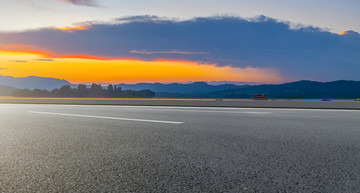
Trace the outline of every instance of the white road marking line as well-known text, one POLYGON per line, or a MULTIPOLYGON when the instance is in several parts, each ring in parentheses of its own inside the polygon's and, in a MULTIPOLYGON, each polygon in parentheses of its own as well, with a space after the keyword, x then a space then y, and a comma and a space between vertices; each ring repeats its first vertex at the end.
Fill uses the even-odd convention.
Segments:
POLYGON ((40 114, 53 115, 66 116, 75 117, 92 118, 101 119, 118 120, 128 121, 143 122, 157 123, 174 124, 184 124, 184 122, 167 121, 157 120, 136 119, 130 118, 126 118, 110 117, 102 116, 88 115, 74 114, 58 113, 48 112, 32 111, 28 111, 29 113, 40 114))

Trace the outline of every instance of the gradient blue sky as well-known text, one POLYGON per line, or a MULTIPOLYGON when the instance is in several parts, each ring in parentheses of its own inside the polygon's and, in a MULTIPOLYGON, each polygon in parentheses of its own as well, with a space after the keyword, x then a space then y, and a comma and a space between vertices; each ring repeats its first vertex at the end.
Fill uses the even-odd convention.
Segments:
POLYGON ((81 0, 0 0, 0 75, 21 77, 33 75, 65 79, 75 83, 86 82, 106 82, 110 83, 216 81, 274 83, 302 80, 332 81, 341 79, 360 80, 360 22, 360 0, 220 0, 81 0))
MULTIPOLYGON (((189 19, 193 17, 221 15, 228 14, 243 17, 253 17, 257 15, 263 15, 282 20, 325 28, 332 32, 339 33, 346 30, 360 31, 360 1, 358 0, 135 0, 103 0, 93 1, 97 6, 87 6, 75 5, 69 2, 72 0, 0 0, 1 4, 0 9, 0 31, 6 31, 32 29, 40 27, 61 26, 68 25, 79 22, 90 21, 110 21, 114 18, 137 15, 154 15, 182 19, 189 19)), ((89 0, 79 0, 83 2, 92 2, 89 0)))

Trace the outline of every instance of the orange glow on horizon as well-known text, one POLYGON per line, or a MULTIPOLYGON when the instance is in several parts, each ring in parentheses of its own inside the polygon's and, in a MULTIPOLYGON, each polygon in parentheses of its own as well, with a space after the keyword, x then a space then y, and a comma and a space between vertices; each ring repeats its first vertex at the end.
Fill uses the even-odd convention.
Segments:
POLYGON ((13 51, 0 49, 0 55, 18 56, 19 55, 31 55, 43 57, 49 56, 49 54, 47 54, 41 51, 27 50, 19 50, 13 51))
POLYGON ((85 55, 53 56, 54 54, 40 51, 24 50, 0 50, 0 74, 8 76, 21 77, 31 76, 50 77, 61 79, 65 79, 73 83, 89 83, 93 82, 102 83, 128 83, 151 82, 178 82, 201 81, 224 81, 247 82, 254 82, 275 83, 282 82, 283 78, 273 69, 248 67, 242 68, 228 66, 220 67, 213 64, 200 63, 191 61, 158 59, 154 61, 143 61, 138 59, 110 58, 85 55), (48 60, 40 60, 42 59, 50 59, 48 60))
POLYGON ((75 54, 73 55, 67 55, 53 56, 53 58, 66 59, 83 59, 100 60, 130 60, 139 61, 141 60, 130 58, 116 58, 103 56, 99 57, 101 56, 95 56, 83 54, 75 54))
POLYGON ((36 55, 47 58, 57 58, 64 59, 68 58, 75 59, 83 59, 104 60, 137 60, 139 59, 127 58, 120 58, 101 56, 95 56, 84 54, 68 54, 62 55, 56 54, 46 51, 41 50, 41 49, 26 45, 1 45, 0 43, 0 50, 1 54, 0 55, 36 55))
POLYGON ((7 45, 0 44, 0 50, 1 54, 0 55, 37 55, 45 57, 51 55, 51 53, 47 52, 29 45, 19 45, 15 44, 7 45))

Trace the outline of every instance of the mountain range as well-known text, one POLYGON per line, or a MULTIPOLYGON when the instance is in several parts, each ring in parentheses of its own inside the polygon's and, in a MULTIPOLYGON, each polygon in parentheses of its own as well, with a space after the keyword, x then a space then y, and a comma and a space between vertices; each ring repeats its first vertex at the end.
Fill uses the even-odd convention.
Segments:
POLYGON ((0 96, 10 96, 13 91, 17 90, 18 89, 13 87, 0 85, 0 96))
POLYGON ((34 76, 24 77, 20 77, 4 76, 0 75, 0 85, 9 86, 14 87, 20 89, 40 89, 51 90, 57 88, 59 88, 64 85, 71 85, 71 83, 67 82, 69 81, 52 78, 40 77, 34 76))
MULTIPOLYGON (((211 85, 205 82, 196 82, 188 84, 174 83, 169 84, 157 83, 122 84, 116 85, 122 88, 122 90, 138 90, 150 89, 156 93, 156 97, 167 98, 250 98, 255 94, 265 94, 270 98, 303 98, 301 99, 318 98, 349 99, 360 98, 360 81, 342 80, 330 82, 320 82, 304 80, 300 81, 282 84, 244 85, 227 84, 211 85)), ((59 88, 64 85, 69 85, 73 87, 77 87, 65 80, 32 76, 22 78, 18 78, 0 75, 0 96, 10 96, 12 91, 19 89, 36 89, 34 88, 50 90, 57 88, 59 88)))
POLYGON ((138 90, 149 89, 157 93, 206 93, 232 89, 237 89, 247 87, 247 85, 224 84, 216 85, 211 85, 205 82, 195 82, 193 83, 186 84, 176 83, 167 84, 159 83, 150 83, 128 84, 120 84, 116 85, 119 86, 124 90, 130 89, 131 90, 138 90))
POLYGON ((276 85, 262 85, 250 86, 245 88, 235 89, 226 90, 217 92, 209 93, 205 96, 212 98, 250 98, 254 94, 266 94, 270 98, 288 98, 311 99, 324 99, 328 98, 337 99, 349 99, 360 98, 360 81, 341 80, 337 81, 329 82, 319 82, 313 81, 303 80, 300 81, 282 84, 276 85))
MULTIPOLYGON (((169 84, 157 83, 149 83, 127 84, 121 84, 115 85, 125 90, 133 90, 138 91, 146 89, 149 89, 155 92, 161 92, 178 93, 176 92, 185 93, 204 93, 213 92, 231 89, 236 89, 246 87, 245 85, 225 84, 213 85, 203 82, 196 82, 188 84, 173 83, 169 84)), ((59 88, 64 85, 69 85, 72 87, 77 87, 77 85, 69 83, 68 81, 59 79, 39 77, 33 76, 17 78, 18 77, 4 76, 0 76, 0 85, 11 86, 20 89, 43 89, 51 91, 56 88, 59 88)), ((254 82, 250 84, 255 84, 254 82)))

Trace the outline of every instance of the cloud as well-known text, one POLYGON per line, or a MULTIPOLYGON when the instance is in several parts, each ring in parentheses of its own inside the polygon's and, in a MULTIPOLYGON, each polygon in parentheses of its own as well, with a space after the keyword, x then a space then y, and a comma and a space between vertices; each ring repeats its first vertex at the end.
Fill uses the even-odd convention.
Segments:
POLYGON ((54 59, 42 58, 40 59, 35 59, 33 60, 45 62, 50 62, 54 61, 54 59))
POLYGON ((210 53, 204 52, 194 52, 178 51, 174 50, 168 51, 150 51, 144 50, 140 51, 136 50, 133 50, 129 51, 129 53, 138 54, 154 55, 155 54, 174 54, 191 55, 195 55, 208 54, 210 53))
MULTIPOLYGON (((130 16, 119 18, 116 19, 117 23, 122 23, 139 22, 156 22, 169 21, 169 18, 165 17, 161 17, 154 15, 141 15, 139 16, 130 16)), ((172 19, 170 20, 174 21, 177 19, 172 19)))
POLYGON ((12 62, 21 63, 26 63, 28 61, 22 60, 16 60, 12 62))
POLYGON ((88 6, 96 7, 99 5, 93 0, 56 0, 58 1, 70 3, 75 4, 73 5, 88 6))
MULTIPOLYGON (((35 48, 34 46, 26 45, 10 44, 0 44, 0 49, 16 50, 31 50, 35 48)), ((1 36, 0 38, 1 40, 1 36)))
POLYGON ((97 59, 132 58, 145 61, 162 59, 195 61, 199 63, 211 63, 220 66, 230 66, 242 68, 250 67, 259 68, 271 68, 277 70, 289 80, 307 79, 324 81, 340 79, 347 79, 360 80, 360 35, 354 32, 343 35, 332 33, 323 29, 280 21, 272 18, 261 16, 249 20, 237 17, 204 17, 181 21, 153 16, 136 16, 117 19, 110 23, 92 22, 90 28, 69 33, 51 28, 47 28, 22 32, 0 32, 0 45, 26 45, 42 49, 56 57, 67 56, 82 56, 97 59))

